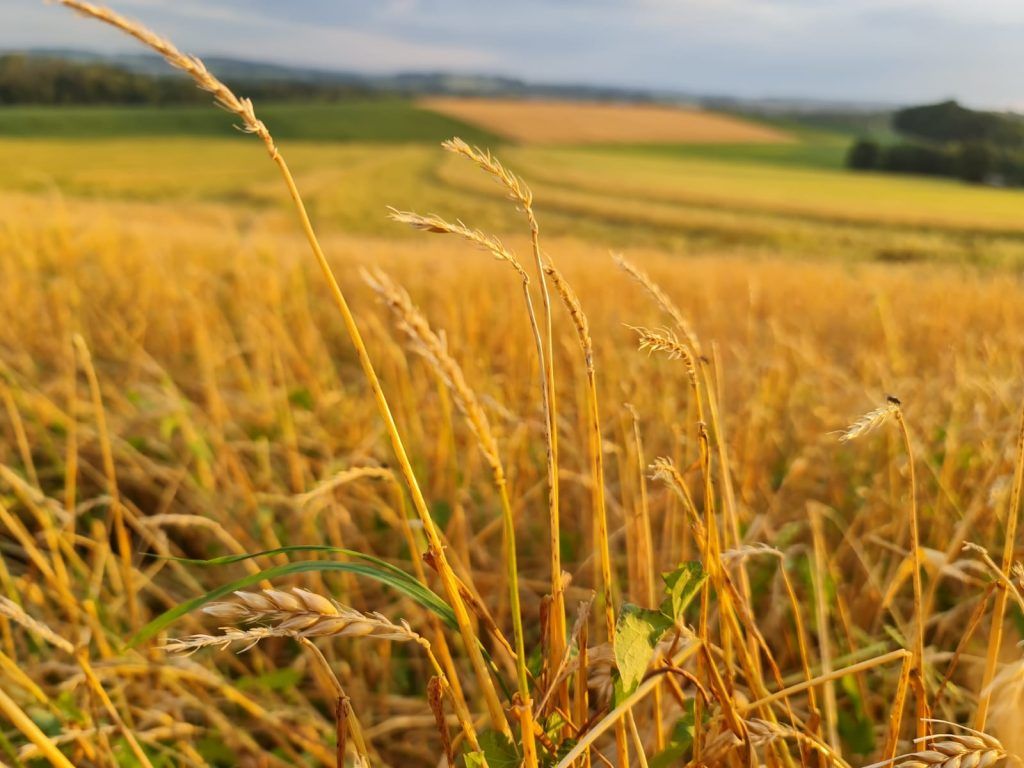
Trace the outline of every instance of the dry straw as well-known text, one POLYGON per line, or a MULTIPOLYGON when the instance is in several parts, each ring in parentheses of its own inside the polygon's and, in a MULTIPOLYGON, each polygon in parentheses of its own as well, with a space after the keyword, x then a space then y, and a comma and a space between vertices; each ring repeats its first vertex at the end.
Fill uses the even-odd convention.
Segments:
POLYGON ((0 597, 0 617, 4 617, 28 630, 44 640, 51 645, 69 654, 74 654, 75 650, 73 645, 55 632, 47 625, 35 619, 28 614, 19 606, 7 597, 0 597))

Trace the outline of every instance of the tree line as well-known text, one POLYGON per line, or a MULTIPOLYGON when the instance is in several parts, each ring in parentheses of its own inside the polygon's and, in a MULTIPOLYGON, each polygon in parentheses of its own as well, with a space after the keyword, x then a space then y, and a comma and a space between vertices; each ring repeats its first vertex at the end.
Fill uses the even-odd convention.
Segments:
MULTIPOLYGON (((163 105, 208 104, 209 96, 196 88, 190 80, 172 75, 158 76, 139 73, 117 66, 100 62, 76 62, 63 59, 16 54, 0 55, 0 105, 163 105)), ((230 84, 252 97, 262 100, 336 99, 367 92, 356 85, 275 80, 251 80, 240 82, 236 80, 230 84)))
POLYGON ((971 110, 952 100, 937 104, 913 107, 897 111, 892 118, 892 128, 902 139, 886 143, 870 138, 859 138, 851 147, 847 156, 847 166, 853 169, 954 177, 970 182, 1010 186, 1024 186, 1024 119, 1013 115, 971 110))

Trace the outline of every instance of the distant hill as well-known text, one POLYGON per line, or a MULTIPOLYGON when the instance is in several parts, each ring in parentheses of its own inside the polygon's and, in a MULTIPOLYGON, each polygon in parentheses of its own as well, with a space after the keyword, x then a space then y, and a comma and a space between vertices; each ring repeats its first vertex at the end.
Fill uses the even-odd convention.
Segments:
POLYGON ((898 132, 912 138, 944 144, 953 143, 980 143, 1002 148, 1024 149, 1024 118, 1016 114, 971 110, 951 100, 935 104, 911 107, 897 111, 893 116, 893 128, 898 132))
MULTIPOLYGON (((203 60, 217 75, 249 96, 263 98, 331 98, 349 93, 381 93, 410 96, 441 95, 505 98, 542 98, 589 101, 620 101, 698 106, 736 113, 776 122, 780 121, 842 132, 858 132, 866 122, 887 122, 894 105, 807 99, 739 99, 727 96, 661 89, 629 88, 568 83, 537 83, 506 76, 441 72, 414 72, 380 75, 284 65, 208 55, 203 60)), ((141 77, 158 79, 167 100, 194 103, 197 95, 191 85, 176 89, 166 83, 186 83, 182 74, 173 72, 159 56, 148 54, 107 54, 71 49, 50 48, 0 52, 0 60, 15 55, 30 63, 60 61, 79 69, 106 68, 141 77)), ((132 99, 108 94, 106 104, 133 103, 132 99)), ((0 103, 41 103, 5 100, 0 90, 0 103)))

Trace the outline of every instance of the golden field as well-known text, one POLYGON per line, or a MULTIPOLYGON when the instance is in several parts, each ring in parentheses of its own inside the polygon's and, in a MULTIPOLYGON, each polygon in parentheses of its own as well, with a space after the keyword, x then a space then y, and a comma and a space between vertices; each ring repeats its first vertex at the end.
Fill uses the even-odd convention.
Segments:
POLYGON ((419 102, 426 108, 480 126, 504 138, 518 142, 548 144, 671 143, 779 143, 793 140, 787 133, 742 119, 699 109, 656 105, 573 102, 546 100, 526 100, 443 97, 433 97, 419 102))
POLYGON ((465 145, 276 142, 254 113, 201 68, 190 73, 234 113, 254 138, 0 139, 0 766, 631 766, 995 766, 1019 762, 1024 691, 1024 601, 1017 522, 1024 483, 1022 226, 1020 193, 844 172, 741 148, 738 156, 586 147, 499 147, 501 160, 465 145))

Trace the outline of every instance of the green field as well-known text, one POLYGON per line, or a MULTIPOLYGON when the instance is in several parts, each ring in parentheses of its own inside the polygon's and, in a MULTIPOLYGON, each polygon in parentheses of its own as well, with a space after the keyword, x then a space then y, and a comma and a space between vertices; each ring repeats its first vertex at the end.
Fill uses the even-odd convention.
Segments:
MULTIPOLYGON (((408 142, 437 142, 456 134, 476 143, 495 143, 495 138, 486 131, 440 114, 421 109, 406 100, 383 98, 324 103, 260 104, 260 116, 269 124, 273 124, 275 136, 280 140, 333 141, 356 141, 385 143, 408 142)), ((221 137, 233 135, 237 120, 225 112, 203 106, 175 107, 0 107, 0 136, 35 138, 115 138, 157 136, 221 137)))
MULTIPOLYGON (((1024 264, 1024 195, 1020 191, 974 187, 951 180, 848 172, 841 166, 850 137, 839 132, 795 128, 796 142, 773 144, 632 145, 571 147, 509 146, 486 132, 395 98, 328 104, 269 105, 259 111, 284 148, 314 215, 324 227, 373 235, 400 236, 385 218, 387 205, 417 207, 447 215, 457 212, 477 225, 500 232, 514 230, 517 221, 497 187, 439 149, 439 142, 454 135, 497 151, 522 172, 546 207, 546 230, 622 249, 642 244, 674 253, 704 249, 816 259, 967 262, 989 264, 1024 264)), ((233 129, 230 117, 212 109, 19 108, 0 111, 0 181, 4 189, 155 203, 168 200, 282 211, 288 202, 271 165, 261 162, 262 147, 233 129)))

